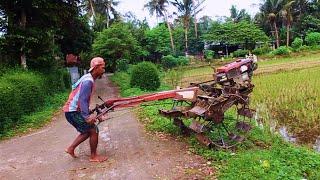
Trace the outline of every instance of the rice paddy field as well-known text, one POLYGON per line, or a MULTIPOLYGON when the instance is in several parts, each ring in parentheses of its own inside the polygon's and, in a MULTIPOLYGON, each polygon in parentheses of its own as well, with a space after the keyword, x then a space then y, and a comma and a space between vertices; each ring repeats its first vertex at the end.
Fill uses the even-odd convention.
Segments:
MULTIPOLYGON (((316 66, 320 66, 320 52, 310 52, 308 53, 304 53, 295 55, 291 57, 281 57, 283 58, 276 57, 268 59, 262 59, 258 61, 258 68, 255 72, 255 74, 267 74, 280 72, 287 71, 302 69, 315 67, 316 66)), ((214 68, 221 66, 221 62, 219 62, 218 65, 213 64, 201 67, 193 68, 186 70, 182 70, 183 74, 180 86, 184 87, 188 86, 191 82, 201 82, 213 79, 214 68)), ((163 81, 169 81, 167 76, 163 81)))
POLYGON ((287 126, 290 132, 297 136, 298 140, 301 142, 310 143, 314 143, 317 137, 320 136, 320 80, 319 78, 320 74, 320 67, 311 68, 300 70, 295 70, 288 72, 282 72, 254 77, 255 88, 251 98, 253 107, 255 107, 258 112, 263 118, 265 123, 278 128, 281 126, 287 126))

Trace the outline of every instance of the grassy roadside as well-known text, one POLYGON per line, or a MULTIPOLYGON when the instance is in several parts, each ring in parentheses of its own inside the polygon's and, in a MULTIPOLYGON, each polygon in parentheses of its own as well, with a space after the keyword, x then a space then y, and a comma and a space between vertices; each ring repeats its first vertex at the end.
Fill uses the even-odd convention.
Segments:
MULTIPOLYGON (((256 126, 250 133, 246 141, 233 151, 229 150, 217 150, 209 149, 199 144, 194 137, 186 138, 190 145, 189 151, 193 152, 202 156, 208 160, 217 171, 219 179, 320 179, 320 156, 319 154, 304 147, 294 145, 283 142, 283 140, 275 134, 269 133, 267 129, 260 129, 256 126)), ((158 115, 158 109, 163 108, 169 109, 170 105, 165 104, 165 101, 163 105, 149 106, 145 106, 137 112, 139 118, 145 125, 147 130, 154 132, 163 132, 175 135, 181 135, 180 130, 168 119, 158 115)))
POLYGON ((44 106, 43 106, 33 113, 32 114, 23 116, 19 121, 20 123, 15 126, 15 128, 11 129, 0 134, 0 140, 8 139, 8 138, 27 133, 44 126, 51 121, 51 119, 54 114, 63 104, 67 98, 69 91, 68 89, 68 91, 60 93, 54 94, 56 95, 46 97, 44 106))

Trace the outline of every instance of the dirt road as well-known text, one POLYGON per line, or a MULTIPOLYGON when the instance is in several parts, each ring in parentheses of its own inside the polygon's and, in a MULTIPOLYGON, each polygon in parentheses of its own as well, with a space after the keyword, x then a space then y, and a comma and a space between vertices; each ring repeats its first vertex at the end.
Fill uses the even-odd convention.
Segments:
MULTIPOLYGON (((210 168, 205 160, 198 156, 188 152, 186 143, 169 136, 164 136, 160 137, 147 135, 142 126, 137 120, 135 115, 130 111, 120 117, 117 117, 121 112, 115 112, 109 115, 116 117, 99 125, 100 133, 98 151, 102 154, 106 154, 109 158, 106 162, 100 163, 92 163, 88 162, 90 151, 87 140, 76 149, 76 153, 80 157, 75 159, 71 158, 68 154, 64 153, 64 149, 71 143, 77 134, 74 128, 68 124, 62 112, 58 112, 50 124, 40 130, 27 135, 0 142, 0 179, 140 179, 202 179, 210 174, 213 179, 214 169, 210 168)), ((101 79, 97 80, 96 91, 92 104, 100 103, 96 95, 106 98, 118 96, 117 88, 113 86, 106 76, 101 79)))

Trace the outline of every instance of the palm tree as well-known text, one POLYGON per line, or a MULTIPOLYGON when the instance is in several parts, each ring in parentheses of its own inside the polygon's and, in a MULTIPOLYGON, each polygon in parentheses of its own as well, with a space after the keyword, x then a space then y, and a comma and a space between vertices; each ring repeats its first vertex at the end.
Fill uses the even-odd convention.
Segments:
POLYGON ((286 29, 287 37, 286 44, 287 48, 289 46, 290 34, 290 30, 291 24, 293 20, 292 11, 291 11, 293 4, 296 1, 290 1, 285 4, 283 9, 281 13, 282 13, 282 16, 286 22, 286 29))
POLYGON ((193 0, 175 0, 171 2, 177 9, 180 14, 180 16, 182 19, 183 24, 184 28, 185 40, 185 50, 186 56, 188 53, 188 32, 190 25, 190 21, 192 17, 193 17, 201 11, 203 9, 199 6, 206 0, 203 0, 200 2, 196 4, 195 5, 193 0))
POLYGON ((119 5, 119 1, 107 0, 85 0, 83 1, 84 5, 83 5, 86 12, 89 17, 89 19, 92 17, 94 21, 95 24, 97 20, 98 21, 102 21, 100 20, 104 18, 99 16, 98 14, 105 17, 105 24, 106 27, 109 28, 111 19, 112 19, 111 16, 115 17, 113 18, 115 19, 119 19, 119 13, 116 11, 115 6, 119 5))
POLYGON ((164 17, 165 21, 167 25, 170 37, 171 46, 173 54, 174 52, 175 54, 175 47, 174 45, 172 33, 170 24, 168 20, 168 15, 167 8, 166 10, 168 4, 169 4, 168 0, 151 0, 146 4, 145 3, 144 7, 149 9, 150 15, 154 15, 155 12, 156 14, 156 16, 159 17, 164 17))
POLYGON ((283 4, 284 0, 264 0, 264 4, 261 6, 260 10, 265 14, 269 21, 271 26, 274 31, 274 35, 276 40, 276 47, 278 48, 280 45, 280 41, 278 29, 277 24, 277 17, 278 17, 280 12, 281 12, 283 8, 283 4))
POLYGON ((116 20, 119 19, 119 13, 116 11, 115 6, 117 6, 119 3, 119 1, 107 0, 100 0, 103 2, 100 2, 104 5, 105 9, 105 13, 107 20, 107 28, 109 28, 111 17, 112 14, 116 20))

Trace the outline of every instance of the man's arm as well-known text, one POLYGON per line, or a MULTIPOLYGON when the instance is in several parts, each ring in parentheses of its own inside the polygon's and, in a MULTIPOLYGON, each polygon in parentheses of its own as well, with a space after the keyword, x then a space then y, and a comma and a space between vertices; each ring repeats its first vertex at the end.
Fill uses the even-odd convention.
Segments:
POLYGON ((89 112, 89 107, 91 92, 92 94, 93 82, 91 81, 83 81, 81 87, 79 97, 79 102, 80 106, 81 114, 85 119, 88 119, 90 115, 89 112))

